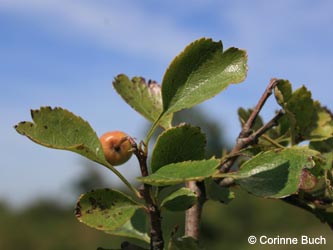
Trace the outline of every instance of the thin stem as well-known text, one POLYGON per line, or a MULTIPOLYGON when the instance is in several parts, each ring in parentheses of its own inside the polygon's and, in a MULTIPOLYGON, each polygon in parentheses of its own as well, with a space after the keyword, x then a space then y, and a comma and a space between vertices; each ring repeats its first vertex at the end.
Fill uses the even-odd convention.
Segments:
POLYGON ((186 210, 185 227, 185 236, 188 236, 193 238, 197 240, 199 240, 200 230, 200 225, 201 217, 203 206, 206 200, 205 193, 204 184, 201 182, 192 181, 188 181, 187 183, 186 181, 186 187, 190 189, 194 192, 195 192, 198 198, 197 203, 190 208, 191 209, 186 210))
POLYGON ((285 147, 276 141, 272 139, 268 136, 264 135, 262 135, 261 138, 267 141, 273 145, 277 147, 282 149, 285 148, 285 147))
POLYGON ((112 166, 109 164, 105 165, 104 161, 103 163, 100 164, 103 164, 105 166, 115 174, 129 189, 134 193, 136 197, 140 198, 141 196, 140 192, 132 185, 131 185, 125 177, 117 170, 112 166))
POLYGON ((237 139, 236 144, 230 153, 231 157, 227 157, 221 161, 219 170, 221 173, 225 173, 229 172, 232 166, 238 157, 241 150, 248 146, 257 142, 258 138, 266 132, 271 128, 277 125, 277 123, 281 116, 284 115, 284 111, 280 110, 276 116, 270 121, 254 133, 253 134, 252 128, 259 113, 267 100, 272 93, 274 88, 278 82, 278 79, 272 78, 266 89, 244 125, 237 139))
POLYGON ((151 128, 150 129, 144 142, 145 146, 146 144, 147 146, 155 130, 158 126, 159 123, 161 119, 164 115, 164 112, 162 112, 158 119, 153 123, 151 128))
MULTIPOLYGON (((150 239, 151 237, 150 248, 152 250, 163 250, 164 246, 164 242, 163 238, 161 222, 161 217, 159 208, 152 196, 152 186, 147 184, 143 184, 142 196, 145 201, 146 207, 150 221, 150 239)), ((141 144, 139 148, 135 142, 131 137, 129 139, 132 145, 133 151, 137 158, 139 162, 142 177, 148 176, 147 157, 147 149, 144 145, 144 151, 141 144)))
POLYGON ((274 78, 272 79, 271 79, 265 91, 258 102, 250 116, 247 121, 244 125, 240 134, 240 138, 241 136, 242 138, 247 137, 250 132, 251 134, 251 130, 254 124, 255 120, 260 112, 265 103, 269 97, 271 95, 274 88, 277 85, 278 81, 278 80, 274 78))
POLYGON ((252 139, 257 139, 265 133, 270 129, 278 125, 278 121, 285 113, 285 111, 283 110, 279 110, 278 112, 272 119, 259 129, 253 134, 249 136, 252 139))

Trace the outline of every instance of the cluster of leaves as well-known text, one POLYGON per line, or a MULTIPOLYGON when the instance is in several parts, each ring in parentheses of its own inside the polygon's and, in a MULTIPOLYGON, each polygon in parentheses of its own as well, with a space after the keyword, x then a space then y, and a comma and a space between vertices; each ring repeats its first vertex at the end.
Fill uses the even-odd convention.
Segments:
MULTIPOLYGON (((261 197, 278 198, 307 210, 314 214, 333 229, 333 198, 332 194, 333 170, 333 115, 328 109, 312 99, 310 91, 303 86, 293 92, 289 81, 279 79, 274 90, 275 98, 277 102, 286 113, 279 121, 279 125, 269 131, 261 137, 258 144, 244 151, 255 156, 243 164, 237 173, 231 174, 238 184, 249 192, 261 197)), ((243 121, 248 117, 251 110, 239 109, 240 120, 243 121)), ((264 124, 259 116, 253 128, 258 129, 264 124)))
MULTIPOLYGON (((192 43, 174 59, 165 73, 161 86, 154 82, 147 82, 141 77, 129 78, 125 75, 118 75, 113 82, 114 88, 129 105, 151 122, 152 126, 143 144, 147 146, 154 130, 159 126, 165 130, 158 136, 151 155, 150 175, 138 178, 140 182, 155 188, 153 194, 159 208, 174 211, 184 211, 197 202, 197 194, 180 184, 190 181, 201 181, 205 187, 207 199, 228 203, 234 196, 228 187, 219 186, 217 181, 227 177, 233 179, 233 183, 258 196, 269 198, 281 199, 311 211, 321 219, 333 226, 332 205, 332 163, 333 125, 331 113, 311 98, 311 93, 303 87, 293 92, 289 81, 279 80, 274 90, 276 100, 286 114, 281 118, 278 126, 266 132, 257 143, 246 148, 241 152, 248 157, 239 162, 239 170, 231 173, 221 173, 219 169, 224 159, 205 159, 205 149, 206 139, 200 128, 185 124, 173 126, 172 119, 175 112, 192 107, 218 94, 232 84, 245 80, 247 69, 246 52, 233 47, 223 51, 221 42, 215 42, 210 39, 201 39, 192 43)), ((48 147, 73 151, 103 165, 115 173, 134 193, 134 198, 113 189, 94 190, 81 196, 77 202, 76 215, 81 222, 110 234, 134 238, 150 243, 150 236, 147 232, 147 228, 138 228, 138 224, 145 225, 145 219, 138 215, 139 210, 147 210, 146 204, 140 198, 139 192, 112 166, 105 159, 97 135, 87 122, 64 109, 45 107, 32 111, 33 122, 20 122, 15 129, 35 142, 48 147)), ((177 238, 173 236, 168 245, 168 249, 200 249, 196 241, 188 237, 177 238)), ((252 110, 239 109, 240 121, 246 121, 252 110)), ((260 129, 264 122, 258 116, 252 130, 260 129)))

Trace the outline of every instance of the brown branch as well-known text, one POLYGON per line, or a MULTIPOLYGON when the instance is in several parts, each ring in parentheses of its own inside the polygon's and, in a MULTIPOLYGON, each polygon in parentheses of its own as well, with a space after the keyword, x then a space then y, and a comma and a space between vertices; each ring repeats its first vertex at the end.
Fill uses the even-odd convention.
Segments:
POLYGON ((204 182, 189 181, 187 182, 186 183, 186 187, 193 191, 197 195, 198 199, 195 205, 194 205, 186 211, 185 226, 185 236, 188 236, 193 238, 197 240, 199 240, 200 230, 200 225, 202 210, 204 204, 206 200, 205 190, 204 187, 204 182))
POLYGON ((260 112, 265 103, 269 97, 273 92, 274 87, 277 85, 278 81, 276 78, 272 78, 274 79, 271 79, 264 93, 263 94, 255 107, 252 112, 246 123, 245 123, 239 136, 241 138, 247 137, 251 132, 251 130, 254 124, 255 120, 260 112))
POLYGON ((253 133, 252 128, 259 113, 267 100, 272 93, 274 88, 278 82, 278 79, 272 78, 266 89, 244 125, 243 126, 241 131, 237 139, 236 145, 234 147, 230 152, 230 156, 223 160, 220 164, 220 169, 219 167, 221 173, 226 173, 230 171, 230 169, 238 157, 241 150, 250 145, 257 142, 258 138, 268 130, 273 127, 277 125, 277 122, 284 113, 285 112, 280 110, 276 116, 269 122, 262 127, 255 133, 253 133))
POLYGON ((259 129, 253 134, 249 136, 247 140, 249 140, 251 143, 252 141, 256 142, 258 138, 268 131, 270 129, 278 125, 278 121, 285 113, 285 111, 281 109, 277 113, 271 120, 259 129))
MULTIPOLYGON (((164 246, 164 242, 161 223, 161 218, 160 211, 158 206, 154 200, 151 195, 152 190, 152 186, 147 184, 143 184, 143 189, 141 193, 144 200, 145 200, 147 211, 149 216, 150 224, 150 239, 151 237, 150 246, 150 250, 163 250, 164 246)), ((147 152, 140 147, 139 148, 133 138, 129 138, 130 142, 131 142, 133 151, 137 158, 139 162, 142 177, 148 176, 147 157, 147 152)))

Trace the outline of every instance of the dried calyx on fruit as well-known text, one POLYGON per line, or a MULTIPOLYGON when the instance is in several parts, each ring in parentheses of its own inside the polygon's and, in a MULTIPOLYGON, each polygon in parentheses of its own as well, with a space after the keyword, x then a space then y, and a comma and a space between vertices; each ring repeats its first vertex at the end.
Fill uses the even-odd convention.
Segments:
POLYGON ((107 132, 103 134, 100 138, 100 140, 104 154, 106 159, 111 165, 115 166, 120 165, 128 161, 132 155, 132 146, 129 140, 129 136, 125 133, 121 131, 110 131, 112 132, 107 132))

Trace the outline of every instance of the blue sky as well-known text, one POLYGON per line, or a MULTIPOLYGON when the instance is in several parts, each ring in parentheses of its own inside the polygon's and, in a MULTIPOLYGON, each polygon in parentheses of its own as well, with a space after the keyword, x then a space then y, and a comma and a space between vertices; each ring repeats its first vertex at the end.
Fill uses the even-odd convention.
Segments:
MULTIPOLYGON (((18 206, 34 201, 37 197, 46 196, 65 198, 69 182, 82 173, 80 157, 68 152, 47 149, 33 143, 15 132, 12 126, 22 120, 30 120, 30 110, 45 106, 61 106, 88 120, 99 135, 108 130, 121 129, 139 139, 143 138, 143 132, 147 122, 128 107, 114 91, 111 84, 113 77, 120 73, 124 73, 132 77, 138 75, 160 81, 168 64, 189 42, 201 37, 210 37, 216 40, 222 40, 225 48, 233 46, 248 50, 249 68, 248 76, 244 83, 229 87, 225 92, 201 105, 210 116, 221 120, 225 127, 224 131, 231 142, 236 138, 239 128, 236 111, 239 106, 253 107, 272 76, 289 79, 296 88, 304 84, 312 91, 314 97, 332 109, 332 94, 331 74, 333 67, 332 1, 326 0, 313 1, 299 0, 266 1, 262 0, 246 1, 235 0, 229 1, 207 0, 136 1, 122 0, 117 1, 23 0, 0 0, 0 85, 1 153, 0 198, 18 206)), ((138 174, 133 161, 118 169, 132 178, 138 174)), ((267 120, 278 106, 271 100, 263 113, 267 120)), ((100 170, 113 183, 118 181, 100 166, 100 170)))

